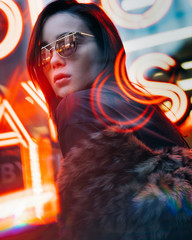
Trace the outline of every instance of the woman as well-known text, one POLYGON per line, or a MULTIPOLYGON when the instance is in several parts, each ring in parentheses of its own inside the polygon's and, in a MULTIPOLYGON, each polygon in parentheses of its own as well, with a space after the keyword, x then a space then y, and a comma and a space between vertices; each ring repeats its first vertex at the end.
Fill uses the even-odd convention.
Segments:
MULTIPOLYGON (((168 209, 162 203, 160 199, 153 198, 147 209, 156 208, 149 216, 145 214, 146 209, 133 206, 137 198, 149 183, 146 173, 150 176, 154 174, 152 168, 148 169, 139 165, 148 161, 148 165, 156 156, 163 161, 161 148, 177 146, 174 155, 179 155, 180 149, 187 148, 187 144, 174 126, 161 112, 157 106, 147 105, 140 102, 147 98, 127 90, 126 91, 140 100, 136 102, 125 96, 119 89, 115 80, 114 68, 119 51, 124 51, 122 42, 114 25, 101 8, 94 4, 80 4, 75 1, 65 1, 59 0, 48 4, 39 16, 32 32, 28 50, 27 63, 30 76, 34 83, 40 86, 48 103, 50 111, 57 125, 58 138, 64 159, 58 178, 58 182, 61 204, 61 214, 60 218, 61 230, 61 238, 66 239, 150 239, 168 239, 174 231, 175 218, 171 214, 168 218, 172 229, 166 230, 166 224, 161 228, 162 221, 156 215, 164 217, 165 213, 170 214, 168 209), (143 214, 144 218, 140 222, 138 213, 143 214), (149 226, 150 222, 155 224, 150 230, 149 226), (133 208, 139 212, 135 215, 133 208), (158 211, 155 206, 160 206, 158 211), (111 126, 110 130, 104 130, 111 126), (132 169, 144 169, 136 171, 132 169)), ((175 171, 183 165, 189 164, 186 160, 174 168, 173 160, 171 157, 168 164, 175 171)), ((169 171, 163 163, 159 171, 169 171)), ((172 154, 172 150, 167 152, 167 160, 172 154)), ((180 216, 182 224, 186 217, 180 216)), ((143 204, 142 200, 136 205, 143 204)), ((166 172, 164 180, 168 177, 166 172)))

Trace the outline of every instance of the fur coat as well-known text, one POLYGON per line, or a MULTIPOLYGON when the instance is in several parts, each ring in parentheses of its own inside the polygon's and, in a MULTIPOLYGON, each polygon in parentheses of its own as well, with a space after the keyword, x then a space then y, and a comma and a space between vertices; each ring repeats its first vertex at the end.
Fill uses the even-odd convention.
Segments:
POLYGON ((59 217, 59 221, 61 233, 61 239, 66 240, 192 240, 192 153, 188 148, 174 147, 158 150, 152 150, 139 141, 132 133, 124 133, 116 131, 112 128, 101 132, 90 135, 90 140, 83 140, 78 146, 73 147, 61 164, 61 169, 57 180, 60 199, 61 212, 59 217))

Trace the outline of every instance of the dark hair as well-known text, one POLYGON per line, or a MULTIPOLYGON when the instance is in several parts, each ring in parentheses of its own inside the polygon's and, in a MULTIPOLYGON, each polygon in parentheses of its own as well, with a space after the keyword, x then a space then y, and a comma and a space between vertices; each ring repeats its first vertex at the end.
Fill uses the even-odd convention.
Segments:
POLYGON ((82 19, 93 34, 100 49, 103 54, 104 60, 104 68, 107 73, 109 73, 113 70, 114 66, 115 60, 119 51, 123 48, 123 44, 116 28, 112 22, 102 9, 94 3, 86 4, 78 3, 73 0, 69 1, 65 0, 57 0, 52 2, 45 7, 39 16, 34 27, 30 38, 27 55, 27 63, 28 71, 32 81, 41 88, 43 92, 50 110, 50 113, 53 114, 56 107, 59 101, 56 96, 42 70, 42 68, 39 62, 40 46, 42 38, 42 30, 45 23, 48 18, 53 15, 59 12, 66 12, 74 14, 78 16, 82 19))

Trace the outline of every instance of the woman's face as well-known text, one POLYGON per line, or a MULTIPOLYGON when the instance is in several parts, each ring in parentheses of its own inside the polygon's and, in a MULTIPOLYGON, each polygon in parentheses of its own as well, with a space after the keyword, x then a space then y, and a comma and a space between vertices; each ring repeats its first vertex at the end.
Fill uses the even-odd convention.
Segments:
MULTIPOLYGON (((87 36, 77 36, 77 49, 70 58, 64 58, 57 53, 54 48, 52 51, 51 58, 48 67, 44 67, 43 70, 53 90, 57 96, 62 98, 68 94, 77 91, 85 89, 89 85, 93 82, 101 70, 102 64, 102 55, 98 46, 96 42, 95 38, 87 36)), ((83 20, 79 17, 73 14, 67 13, 57 13, 49 18, 45 23, 42 32, 42 42, 46 45, 55 41, 60 35, 71 32, 81 32, 85 33, 92 34, 85 24, 83 20)), ((55 43, 53 43, 49 48, 55 47, 55 43)))

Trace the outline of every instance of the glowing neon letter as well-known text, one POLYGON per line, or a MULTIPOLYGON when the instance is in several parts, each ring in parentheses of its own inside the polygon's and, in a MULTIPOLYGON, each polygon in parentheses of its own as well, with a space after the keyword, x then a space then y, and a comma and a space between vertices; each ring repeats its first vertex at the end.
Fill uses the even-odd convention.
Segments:
POLYGON ((28 0, 28 5, 30 13, 31 19, 31 23, 33 27, 34 25, 36 20, 39 14, 42 10, 44 5, 43 6, 43 1, 41 0, 28 0))
POLYGON ((186 95, 184 91, 176 85, 168 82, 167 83, 155 81, 150 81, 144 77, 146 71, 152 68, 157 67, 167 71, 173 66, 177 63, 169 56, 165 54, 159 53, 150 53, 145 55, 144 55, 136 60, 131 66, 128 71, 129 78, 131 82, 135 84, 135 86, 143 86, 146 91, 151 95, 160 96, 171 99, 172 106, 170 110, 165 113, 172 122, 176 122, 182 118, 185 113, 187 109, 188 104, 188 100, 186 95))
POLYGON ((23 23, 21 13, 18 7, 14 1, 10 0, 0 0, 0 8, 5 14, 7 18, 8 22, 8 29, 6 35, 4 39, 0 44, 0 59, 4 58, 8 55, 14 50, 18 43, 21 37, 23 29, 23 23))
POLYGON ((144 28, 149 26, 160 20, 166 13, 170 7, 172 3, 173 0, 156 0, 149 10, 148 10, 142 14, 132 14, 128 13, 121 8, 119 2, 121 1, 117 0, 101 0, 101 2, 102 6, 112 20, 118 25, 125 28, 134 29, 144 28))

